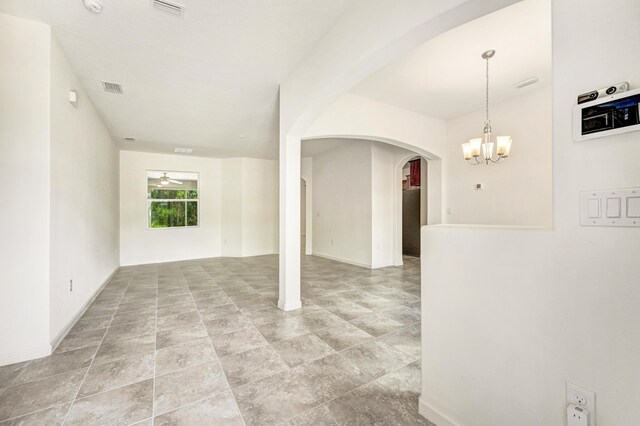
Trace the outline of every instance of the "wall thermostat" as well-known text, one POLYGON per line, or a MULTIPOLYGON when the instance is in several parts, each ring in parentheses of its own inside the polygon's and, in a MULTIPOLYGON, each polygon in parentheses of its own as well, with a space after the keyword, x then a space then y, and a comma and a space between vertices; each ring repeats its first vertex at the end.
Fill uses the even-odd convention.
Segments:
POLYGON ((484 190, 485 188, 485 184, 483 183, 476 183, 474 187, 475 190, 484 190))
POLYGON ((573 113, 573 122, 574 140, 578 141, 618 134, 627 132, 640 130, 640 88, 628 91, 614 91, 611 95, 598 96, 593 100, 575 106, 573 113))

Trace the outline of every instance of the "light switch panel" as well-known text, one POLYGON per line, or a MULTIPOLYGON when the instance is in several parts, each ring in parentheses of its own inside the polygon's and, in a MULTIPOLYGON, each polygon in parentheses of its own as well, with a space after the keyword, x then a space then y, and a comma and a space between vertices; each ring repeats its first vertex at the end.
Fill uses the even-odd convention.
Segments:
POLYGON ((580 192, 580 224, 583 226, 605 226, 640 227, 640 188, 632 188, 628 189, 621 189, 586 191, 580 192))

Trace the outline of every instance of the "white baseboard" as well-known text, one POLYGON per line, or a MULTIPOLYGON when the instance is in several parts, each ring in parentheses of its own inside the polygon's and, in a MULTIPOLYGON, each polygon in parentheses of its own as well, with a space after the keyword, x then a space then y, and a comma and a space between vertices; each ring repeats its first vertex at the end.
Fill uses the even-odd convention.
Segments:
POLYGON ((203 257, 188 258, 170 259, 159 260, 151 262, 139 263, 121 263, 120 267, 129 267, 140 266, 153 265, 163 263, 184 262, 204 260, 214 259, 229 258, 239 258, 254 257, 265 256, 278 255, 278 250, 273 251, 254 253, 237 253, 229 254, 231 253, 220 254, 215 256, 203 257))
POLYGON ((284 311, 290 311, 294 310, 299 309, 302 307, 301 301, 284 303, 282 300, 278 300, 278 307, 284 311))
POLYGON ((420 397, 419 402, 419 413, 433 423, 438 426, 463 426, 462 424, 458 423, 451 419, 451 418, 429 404, 420 397))
POLYGON ((8 353, 4 353, 0 354, 0 366, 8 365, 24 361, 29 360, 40 358, 50 355, 52 351, 51 345, 44 343, 35 347, 14 352, 8 353))
POLYGON ((71 329, 82 316, 94 300, 119 269, 121 267, 116 267, 114 270, 101 285, 97 288, 93 294, 78 312, 58 334, 51 342, 51 352, 55 351, 55 350, 59 344, 66 336, 71 329))
POLYGON ((366 268, 371 269, 372 269, 370 264, 367 264, 349 260, 320 253, 316 252, 313 252, 313 256, 315 256, 323 258, 330 260, 336 261, 349 264, 366 268))

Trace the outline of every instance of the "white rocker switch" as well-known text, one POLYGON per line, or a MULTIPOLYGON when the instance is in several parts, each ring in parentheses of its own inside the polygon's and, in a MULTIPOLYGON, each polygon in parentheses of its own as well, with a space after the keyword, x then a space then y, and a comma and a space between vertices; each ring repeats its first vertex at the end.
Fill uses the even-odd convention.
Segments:
POLYGON ((636 196, 638 197, 627 197, 627 206, 626 204, 627 216, 629 218, 640 218, 640 196, 636 196))
POLYGON ((601 217, 600 208, 600 200, 598 199, 589 199, 588 202, 588 218, 599 218, 601 217))
POLYGON ((621 199, 617 197, 613 198, 607 198, 606 203, 606 214, 607 218, 620 218, 621 214, 621 199))

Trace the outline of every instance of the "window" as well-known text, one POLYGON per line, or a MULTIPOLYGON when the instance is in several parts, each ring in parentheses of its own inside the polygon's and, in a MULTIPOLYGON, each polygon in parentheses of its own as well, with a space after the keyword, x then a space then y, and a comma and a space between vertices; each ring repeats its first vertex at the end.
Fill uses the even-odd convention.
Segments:
POLYGON ((192 172, 181 172, 147 171, 147 206, 148 228, 195 227, 199 226, 199 198, 198 173, 192 172))

